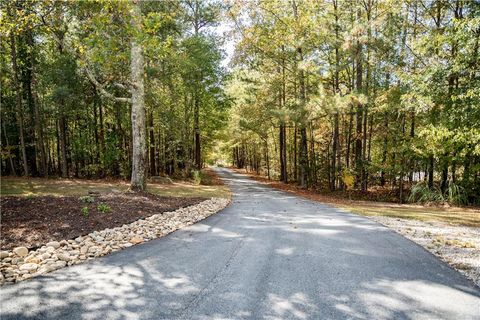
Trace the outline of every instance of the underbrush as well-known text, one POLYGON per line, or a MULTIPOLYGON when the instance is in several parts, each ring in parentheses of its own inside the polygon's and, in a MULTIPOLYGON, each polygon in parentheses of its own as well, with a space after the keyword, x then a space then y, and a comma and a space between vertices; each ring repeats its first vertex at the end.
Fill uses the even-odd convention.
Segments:
POLYGON ((437 187, 430 188, 426 182, 421 182, 413 186, 411 190, 409 198, 409 202, 416 203, 445 203, 445 202, 456 205, 464 205, 468 203, 467 194, 464 187, 454 183, 449 183, 444 193, 437 187))
POLYGON ((221 180, 211 169, 207 168, 200 171, 198 170, 193 170, 192 173, 192 179, 195 184, 200 185, 223 185, 223 184, 221 180))

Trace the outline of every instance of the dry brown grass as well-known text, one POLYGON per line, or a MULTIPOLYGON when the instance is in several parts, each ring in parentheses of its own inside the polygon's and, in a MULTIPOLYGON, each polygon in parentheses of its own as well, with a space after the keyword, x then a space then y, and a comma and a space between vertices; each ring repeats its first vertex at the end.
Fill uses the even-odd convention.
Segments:
MULTIPOLYGON (((51 195, 56 196, 78 196, 88 194, 89 191, 104 193, 111 192, 126 191, 129 186, 128 182, 121 180, 100 180, 45 178, 2 177, 1 182, 0 195, 26 196, 30 197, 51 195)), ((228 187, 220 184, 213 183, 209 185, 199 185, 186 181, 174 181, 173 184, 163 184, 151 183, 147 184, 147 191, 162 196, 185 197, 203 197, 207 198, 214 197, 219 197, 230 198, 230 192, 228 187)))

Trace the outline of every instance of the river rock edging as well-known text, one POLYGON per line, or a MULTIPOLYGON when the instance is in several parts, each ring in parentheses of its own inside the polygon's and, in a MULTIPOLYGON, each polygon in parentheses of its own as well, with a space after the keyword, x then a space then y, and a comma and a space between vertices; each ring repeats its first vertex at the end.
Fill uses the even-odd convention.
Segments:
POLYGON ((153 215, 122 226, 93 232, 87 235, 68 240, 52 241, 35 250, 30 251, 24 247, 18 247, 8 251, 0 251, 0 285, 14 283, 47 273, 64 267, 80 263, 138 244, 161 237, 186 226, 191 225, 223 209, 229 204, 230 200, 222 198, 211 198, 195 205, 168 212, 153 215))

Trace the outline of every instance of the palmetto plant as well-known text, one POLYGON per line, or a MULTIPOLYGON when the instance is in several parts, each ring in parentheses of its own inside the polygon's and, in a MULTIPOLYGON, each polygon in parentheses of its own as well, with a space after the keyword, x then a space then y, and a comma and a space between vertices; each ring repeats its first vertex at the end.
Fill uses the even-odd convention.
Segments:
POLYGON ((429 188, 426 182, 421 182, 412 187, 408 201, 410 202, 417 203, 440 202, 446 201, 440 189, 435 187, 433 188, 429 188))
POLYGON ((467 195, 464 188, 461 186, 457 184, 450 182, 452 183, 449 183, 444 195, 445 199, 450 203, 459 205, 463 205, 467 203, 467 195))

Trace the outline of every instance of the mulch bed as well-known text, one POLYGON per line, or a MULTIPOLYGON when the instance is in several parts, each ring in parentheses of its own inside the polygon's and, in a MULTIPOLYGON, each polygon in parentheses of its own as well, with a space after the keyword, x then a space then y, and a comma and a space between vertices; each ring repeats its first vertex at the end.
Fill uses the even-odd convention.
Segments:
POLYGON ((164 197, 146 193, 107 193, 103 194, 90 195, 94 198, 94 203, 86 203, 78 197, 65 197, 41 196, 32 198, 11 196, 1 197, 1 230, 0 246, 2 250, 8 250, 18 246, 24 246, 30 249, 36 248, 50 241, 59 241, 65 239, 72 239, 99 230, 121 226, 152 215, 169 211, 196 204, 207 199, 203 198, 188 198, 164 197), (99 204, 105 204, 110 208, 109 212, 101 212, 97 209, 99 204), (81 211, 83 207, 88 207, 88 214, 81 211))

